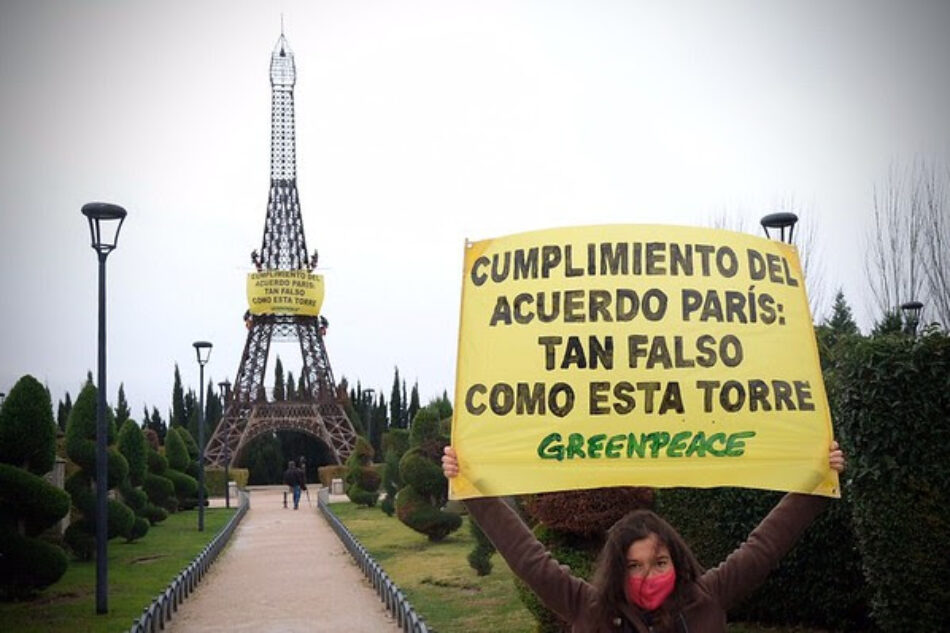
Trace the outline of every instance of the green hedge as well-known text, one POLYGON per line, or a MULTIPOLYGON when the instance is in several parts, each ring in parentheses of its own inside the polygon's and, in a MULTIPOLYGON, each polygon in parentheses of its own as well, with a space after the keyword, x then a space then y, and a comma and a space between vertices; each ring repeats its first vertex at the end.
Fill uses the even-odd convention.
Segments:
POLYGON ((318 477, 321 484, 326 488, 330 488, 333 479, 338 479, 345 480, 347 469, 347 465, 330 465, 326 466, 318 467, 318 477))
MULTIPOLYGON (((225 472, 223 467, 205 467, 205 484, 210 496, 225 496, 225 487, 224 476, 225 472)), ((229 467, 228 474, 231 480, 235 482, 239 488, 246 488, 249 476, 249 469, 229 467)))
POLYGON ((944 549, 950 541, 950 463, 944 450, 950 443, 950 339, 945 334, 931 333, 916 339, 898 334, 855 341, 842 355, 836 369, 838 421, 843 442, 850 461, 848 474, 853 501, 854 526, 861 552, 874 620, 885 631, 950 631, 950 558, 944 549))
MULTIPOLYGON (((851 507, 847 499, 832 501, 829 509, 820 516, 771 574, 766 583, 730 613, 731 618, 774 624, 802 624, 848 631, 868 631, 872 626, 868 619, 867 593, 850 518, 851 507)), ((716 566, 738 546, 781 498, 782 493, 734 488, 700 489, 674 489, 660 489, 657 495, 658 511, 681 533, 703 566, 710 568, 716 566)))

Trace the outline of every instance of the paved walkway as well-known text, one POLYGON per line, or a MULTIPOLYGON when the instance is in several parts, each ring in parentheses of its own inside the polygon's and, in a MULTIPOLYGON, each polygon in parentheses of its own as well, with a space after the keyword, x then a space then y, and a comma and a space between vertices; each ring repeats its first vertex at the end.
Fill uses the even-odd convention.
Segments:
POLYGON ((308 506, 305 493, 298 511, 282 508, 283 487, 252 487, 251 507, 234 534, 229 545, 219 556, 196 590, 181 606, 166 629, 172 633, 198 633, 227 631, 241 633, 303 633, 331 631, 397 633, 399 628, 316 507, 316 486, 311 486, 312 507, 308 506))

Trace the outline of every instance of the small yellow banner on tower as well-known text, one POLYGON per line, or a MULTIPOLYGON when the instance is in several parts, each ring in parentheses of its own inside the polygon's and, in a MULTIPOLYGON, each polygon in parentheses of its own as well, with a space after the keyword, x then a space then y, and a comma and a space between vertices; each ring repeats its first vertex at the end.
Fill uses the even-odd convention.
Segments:
POLYGON ((664 226, 615 225, 544 230, 466 244, 452 441, 459 455, 461 475, 450 481, 450 495, 454 499, 612 486, 738 486, 839 496, 837 475, 827 466, 832 427, 802 273, 796 249, 780 242, 722 230, 664 226))
POLYGON ((303 271, 290 271, 274 270, 251 273, 247 276, 247 293, 249 309, 253 315, 274 314, 281 314, 311 316, 318 316, 324 296, 324 285, 322 276, 303 271))

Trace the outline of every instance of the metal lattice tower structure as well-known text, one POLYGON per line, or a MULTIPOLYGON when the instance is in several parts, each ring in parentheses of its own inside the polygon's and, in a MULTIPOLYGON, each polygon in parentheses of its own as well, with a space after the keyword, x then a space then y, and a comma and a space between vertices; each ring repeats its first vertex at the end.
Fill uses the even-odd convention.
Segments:
MULTIPOLYGON (((232 391, 226 405, 223 418, 209 441, 205 452, 207 464, 222 465, 238 457, 251 441, 264 433, 287 430, 306 433, 325 441, 339 463, 343 463, 355 447, 356 433, 342 406, 342 395, 335 382, 323 338, 327 322, 323 317, 279 314, 265 314, 251 317, 247 321, 248 335, 232 391), (274 339, 295 339, 299 341, 303 362, 302 371, 306 391, 294 401, 267 401, 264 382, 270 345, 274 339)), ((272 92, 271 163, 270 189, 261 249, 251 253, 252 262, 259 271, 298 270, 312 271, 317 265, 317 252, 308 257, 296 183, 294 100, 295 68, 293 54, 282 32, 272 54, 270 69, 272 92)))

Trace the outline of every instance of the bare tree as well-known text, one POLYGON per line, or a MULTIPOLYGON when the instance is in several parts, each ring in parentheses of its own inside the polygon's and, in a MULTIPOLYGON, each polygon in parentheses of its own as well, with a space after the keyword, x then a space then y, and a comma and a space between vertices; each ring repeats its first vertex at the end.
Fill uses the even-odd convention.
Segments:
POLYGON ((950 163, 945 163, 942 170, 934 164, 924 167, 921 174, 920 184, 922 189, 923 202, 925 206, 923 243, 925 270, 929 293, 928 302, 932 306, 937 318, 945 328, 950 327, 950 204, 948 204, 948 184, 950 184, 950 163))
POLYGON ((873 220, 866 253, 866 272, 880 317, 897 310, 902 303, 918 299, 925 304, 921 322, 927 322, 926 314, 934 314, 945 326, 950 323, 950 224, 948 217, 947 190, 949 172, 937 168, 935 162, 918 158, 909 166, 892 165, 883 183, 875 186, 873 196, 873 220))
MULTIPOLYGON (((803 273, 805 280, 810 312, 815 322, 820 322, 827 308, 828 296, 826 285, 824 263, 819 240, 820 230, 820 220, 812 205, 800 205, 793 196, 783 196, 776 201, 769 212, 792 212, 798 216, 799 220, 793 233, 793 242, 798 250, 803 273)), ((748 223, 756 227, 751 232, 760 233, 759 220, 765 213, 760 213, 753 222, 747 222, 748 213, 723 209, 711 216, 708 222, 713 228, 732 230, 740 232, 749 232, 748 223)))
POLYGON ((829 296, 826 281, 824 258, 819 237, 821 233, 820 215, 816 212, 812 204, 803 204, 796 201, 795 196, 783 196, 775 205, 776 211, 795 213, 800 218, 793 234, 793 242, 799 252, 800 261, 805 279, 810 311, 814 322, 818 323, 823 320, 828 309, 829 296))

